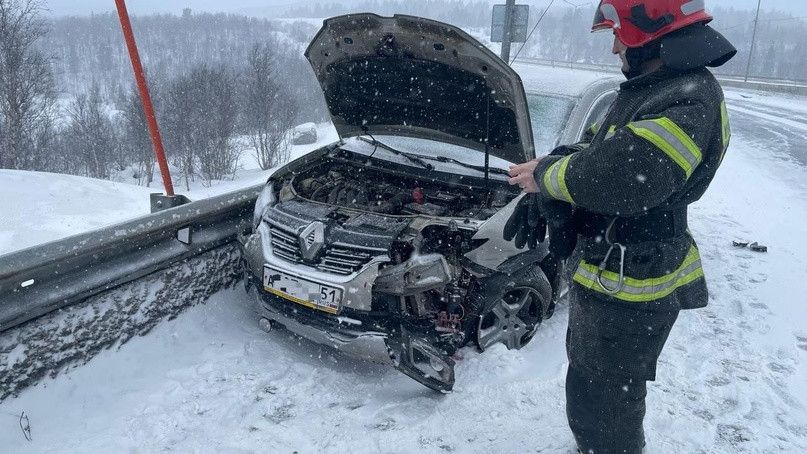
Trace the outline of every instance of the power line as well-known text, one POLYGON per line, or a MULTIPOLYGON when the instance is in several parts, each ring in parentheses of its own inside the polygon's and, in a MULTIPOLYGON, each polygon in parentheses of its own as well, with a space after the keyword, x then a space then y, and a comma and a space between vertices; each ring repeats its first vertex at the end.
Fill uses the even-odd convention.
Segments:
POLYGON ((539 25, 546 14, 549 8, 551 7, 555 0, 551 0, 550 3, 543 12, 541 16, 525 40, 519 48, 515 55, 510 63, 512 65, 532 35, 539 25))
POLYGON ((589 5, 590 6, 592 5, 590 1, 578 4, 573 3, 568 0, 562 0, 566 3, 571 6, 575 8, 575 9, 581 6, 589 5))
POLYGON ((729 27, 722 28, 722 30, 728 30, 747 25, 754 22, 753 20, 751 21, 733 25, 729 27))
POLYGON ((800 16, 802 17, 788 18, 771 19, 763 20, 762 22, 778 21, 782 21, 795 20, 807 19, 807 16, 800 16))
MULTIPOLYGON (((783 21, 798 20, 807 19, 807 16, 803 16, 799 17, 790 18, 768 19, 760 20, 757 22, 766 22, 783 21)), ((733 25, 728 27, 722 28, 722 30, 727 30, 731 29, 750 24, 756 22, 753 20, 742 23, 733 25)))

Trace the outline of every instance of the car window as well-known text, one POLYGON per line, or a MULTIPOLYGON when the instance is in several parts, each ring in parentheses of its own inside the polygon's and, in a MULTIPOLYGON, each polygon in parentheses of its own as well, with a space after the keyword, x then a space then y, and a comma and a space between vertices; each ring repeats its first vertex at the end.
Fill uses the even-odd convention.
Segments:
POLYGON ((584 130, 580 137, 576 138, 579 140, 583 140, 586 136, 586 132, 589 131, 591 126, 595 124, 599 127, 603 127, 603 122, 612 104, 616 98, 617 94, 615 90, 611 90, 599 97, 594 103, 584 121, 584 130))
POLYGON ((535 143, 536 155, 539 156, 547 154, 555 148, 563 130, 566 126, 575 101, 571 98, 562 97, 543 94, 528 94, 527 98, 535 143))

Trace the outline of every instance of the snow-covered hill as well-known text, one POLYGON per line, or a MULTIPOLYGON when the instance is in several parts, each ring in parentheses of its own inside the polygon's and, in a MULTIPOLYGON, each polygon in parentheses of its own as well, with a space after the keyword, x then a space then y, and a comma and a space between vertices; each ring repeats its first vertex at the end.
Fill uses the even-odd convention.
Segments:
MULTIPOLYGON (((0 224, 0 256, 29 247, 107 226, 148 214, 150 209, 149 193, 164 193, 161 176, 157 171, 151 188, 135 185, 136 179, 121 177, 124 181, 129 180, 132 184, 57 174, 0 169, 0 211, 3 215, 0 224)), ((261 171, 252 154, 245 152, 242 156, 240 168, 234 181, 218 181, 211 187, 205 187, 197 181, 188 192, 175 181, 175 193, 186 195, 193 201, 264 183, 273 170, 261 171)), ((335 129, 329 124, 318 125, 318 140, 315 144, 293 146, 290 155, 294 158, 338 139, 335 129)))

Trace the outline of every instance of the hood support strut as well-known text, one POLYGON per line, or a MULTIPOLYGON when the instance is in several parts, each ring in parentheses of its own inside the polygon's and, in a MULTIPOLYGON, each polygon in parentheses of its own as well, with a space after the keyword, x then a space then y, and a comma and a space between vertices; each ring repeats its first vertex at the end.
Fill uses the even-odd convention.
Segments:
POLYGON ((486 99, 486 127, 485 144, 484 177, 485 199, 485 205, 489 208, 491 204, 491 192, 489 186, 490 158, 490 90, 487 84, 487 79, 485 79, 486 99))

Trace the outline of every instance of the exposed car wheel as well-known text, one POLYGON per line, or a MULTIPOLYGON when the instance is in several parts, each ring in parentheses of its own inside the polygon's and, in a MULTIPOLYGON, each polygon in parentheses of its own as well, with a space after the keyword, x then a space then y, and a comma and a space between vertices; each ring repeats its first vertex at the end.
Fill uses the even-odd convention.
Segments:
POLYGON ((549 283, 541 268, 533 267, 524 272, 520 277, 498 277, 481 284, 485 286, 496 286, 494 293, 488 293, 489 298, 478 318, 475 337, 478 348, 483 351, 498 343, 502 343, 509 349, 520 349, 528 343, 547 314, 551 300, 552 291, 549 283))

